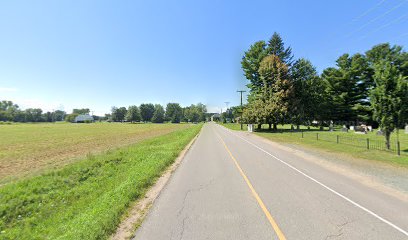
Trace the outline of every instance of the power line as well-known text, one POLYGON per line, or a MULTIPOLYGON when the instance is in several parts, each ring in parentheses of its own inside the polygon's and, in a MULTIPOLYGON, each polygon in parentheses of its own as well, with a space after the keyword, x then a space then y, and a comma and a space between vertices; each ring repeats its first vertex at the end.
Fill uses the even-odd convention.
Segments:
POLYGON ((366 27, 372 23, 385 16, 394 11, 400 7, 408 1, 406 0, 403 1, 382 14, 368 21, 359 28, 356 30, 346 35, 347 38, 352 36, 354 34, 362 30, 366 27))
POLYGON ((377 3, 377 4, 366 11, 360 15, 356 17, 352 20, 353 22, 357 21, 362 18, 369 14, 370 13, 386 1, 387 0, 383 0, 377 3))
POLYGON ((370 32, 361 38, 362 39, 366 38, 367 36, 367 35, 375 33, 381 30, 390 26, 395 23, 399 22, 400 21, 408 16, 408 14, 405 14, 401 16, 400 17, 389 22, 381 26, 373 31, 370 32))

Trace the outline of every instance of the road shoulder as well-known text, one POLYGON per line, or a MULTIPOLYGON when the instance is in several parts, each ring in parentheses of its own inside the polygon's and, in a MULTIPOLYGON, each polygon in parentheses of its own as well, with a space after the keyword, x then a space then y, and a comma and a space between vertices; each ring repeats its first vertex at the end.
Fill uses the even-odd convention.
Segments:
POLYGON ((140 225, 143 221, 150 209, 154 202, 168 183, 173 173, 179 166, 182 162, 185 156, 201 133, 202 129, 187 145, 180 153, 172 165, 168 167, 162 175, 162 176, 158 178, 153 186, 146 192, 144 197, 133 204, 130 208, 125 216, 119 225, 116 231, 110 238, 112 240, 121 240, 130 239, 134 236, 135 232, 140 225))

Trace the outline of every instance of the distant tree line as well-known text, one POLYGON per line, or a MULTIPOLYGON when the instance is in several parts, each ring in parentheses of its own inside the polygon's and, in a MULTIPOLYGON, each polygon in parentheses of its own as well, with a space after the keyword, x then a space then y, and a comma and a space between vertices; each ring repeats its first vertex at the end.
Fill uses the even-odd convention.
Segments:
MULTIPOLYGON (((182 107, 177 103, 168 103, 165 110, 161 104, 144 103, 139 106, 134 105, 127 107, 112 107, 110 114, 106 114, 102 117, 93 115, 94 120, 104 120, 118 122, 147 122, 160 123, 167 122, 178 123, 182 121, 185 122, 201 122, 206 121, 207 110, 205 105, 201 103, 191 105, 186 107, 182 107)), ((0 101, 0 121, 21 122, 50 122, 61 121, 74 122, 75 118, 80 115, 90 115, 90 108, 73 109, 72 113, 68 114, 64 111, 58 110, 51 112, 44 112, 39 108, 29 108, 22 111, 19 106, 11 101, 0 101)))
POLYGON ((134 105, 127 107, 112 107, 111 114, 105 116, 110 120, 116 122, 121 122, 125 121, 130 122, 145 122, 162 123, 166 121, 173 123, 180 123, 181 121, 188 122, 201 122, 206 120, 206 114, 207 110, 205 105, 200 103, 195 105, 193 104, 187 107, 182 107, 177 103, 168 103, 165 109, 161 104, 144 103, 139 106, 134 105))
POLYGON ((402 127, 408 120, 408 53, 400 46, 392 46, 388 43, 378 44, 364 54, 359 53, 352 55, 345 53, 336 60, 336 66, 327 68, 319 75, 315 68, 309 60, 302 58, 295 60, 290 47, 285 47, 283 39, 275 32, 268 42, 262 41, 255 42, 244 54, 241 64, 245 76, 249 82, 247 86, 249 88, 248 103, 243 110, 243 120, 248 123, 269 124, 269 128, 277 130, 277 125, 288 123, 297 126, 302 125, 311 125, 313 121, 317 121, 322 126, 333 122, 339 124, 356 124, 364 123, 379 126, 384 131, 387 145, 389 147, 390 134, 395 128, 402 127))
POLYGON ((66 114, 64 111, 58 110, 51 112, 44 112, 39 108, 28 108, 24 110, 20 109, 18 105, 10 101, 2 100, 4 101, 0 101, 0 121, 21 122, 51 122, 60 121, 64 120, 66 114))

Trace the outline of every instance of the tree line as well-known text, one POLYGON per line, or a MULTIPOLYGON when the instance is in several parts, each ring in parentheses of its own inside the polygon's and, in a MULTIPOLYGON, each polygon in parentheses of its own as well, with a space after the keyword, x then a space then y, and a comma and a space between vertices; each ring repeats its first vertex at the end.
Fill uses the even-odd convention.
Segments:
POLYGON ((24 110, 20 109, 20 107, 16 104, 11 101, 4 100, 0 102, 0 121, 21 122, 48 122, 63 121, 66 114, 64 111, 58 110, 50 112, 43 112, 43 110, 39 108, 28 108, 24 110))
POLYGON ((201 122, 206 121, 206 114, 207 110, 205 105, 201 103, 195 104, 185 107, 181 107, 179 103, 168 103, 165 109, 161 104, 144 103, 139 106, 134 105, 127 107, 112 107, 111 114, 107 116, 111 121, 117 122, 121 122, 125 121, 130 122, 143 122, 164 123, 162 122, 180 123, 181 121, 186 122, 201 122))
POLYGON ((243 120, 247 123, 264 124, 269 124, 269 128, 277 130, 277 125, 288 123, 296 126, 305 125, 309 126, 316 120, 321 126, 328 125, 332 122, 339 124, 354 125, 364 123, 380 127, 385 134, 386 141, 388 148, 391 133, 397 128, 402 127, 408 120, 408 53, 400 46, 392 46, 388 43, 379 44, 364 53, 357 53, 353 55, 346 53, 340 56, 336 61, 336 65, 325 69, 319 75, 312 63, 305 58, 295 59, 291 47, 285 47, 283 40, 278 33, 274 33, 268 42, 260 41, 254 43, 244 54, 241 63, 244 74, 249 82, 247 86, 249 88, 248 103, 243 110, 243 120))
MULTIPOLYGON (((207 110, 205 105, 201 103, 191 105, 186 107, 182 107, 177 103, 168 103, 165 110, 161 104, 144 103, 139 106, 134 105, 127 107, 112 107, 110 114, 105 114, 105 116, 97 116, 93 115, 94 120, 121 122, 125 121, 130 122, 147 122, 160 123, 167 122, 178 123, 182 121, 185 122, 201 122, 206 121, 206 116, 207 110)), ((85 108, 73 109, 72 113, 68 114, 64 111, 60 110, 44 112, 39 108, 28 108, 23 110, 16 104, 11 101, 4 100, 0 102, 0 121, 17 122, 50 122, 61 121, 74 122, 75 118, 80 115, 90 115, 90 108, 85 108)))

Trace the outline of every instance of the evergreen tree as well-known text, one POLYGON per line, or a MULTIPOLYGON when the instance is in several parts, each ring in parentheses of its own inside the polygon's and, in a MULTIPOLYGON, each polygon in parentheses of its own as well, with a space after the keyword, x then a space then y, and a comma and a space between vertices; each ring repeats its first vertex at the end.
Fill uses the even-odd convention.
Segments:
POLYGON ((283 40, 277 32, 274 32, 274 33, 268 42, 268 44, 266 50, 267 55, 274 55, 276 56, 289 67, 292 65, 294 56, 293 56, 291 47, 289 47, 285 48, 283 40))
POLYGON ((337 68, 328 68, 323 71, 322 77, 327 83, 328 88, 327 90, 330 96, 331 120, 340 121, 353 121, 356 123, 361 121, 366 122, 371 119, 371 109, 369 104, 368 91, 371 87, 372 77, 368 68, 367 62, 364 56, 357 54, 351 57, 347 54, 344 54, 337 59, 337 68))
POLYGON ((294 63, 290 71, 291 79, 293 86, 293 96, 290 102, 290 113, 291 119, 295 125, 296 124, 299 130, 299 125, 303 123, 308 120, 314 120, 310 118, 313 116, 312 109, 316 111, 315 104, 320 105, 320 102, 315 101, 318 99, 315 95, 317 93, 313 91, 316 83, 317 73, 315 68, 310 61, 305 59, 301 58, 294 63))

